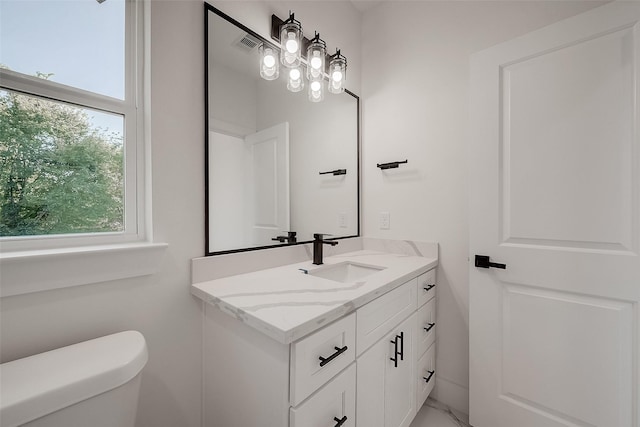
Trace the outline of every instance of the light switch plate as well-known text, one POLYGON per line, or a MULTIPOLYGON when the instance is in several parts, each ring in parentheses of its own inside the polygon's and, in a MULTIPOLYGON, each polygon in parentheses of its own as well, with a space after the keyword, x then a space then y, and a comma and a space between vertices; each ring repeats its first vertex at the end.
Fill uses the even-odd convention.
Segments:
POLYGON ((388 212, 380 212, 380 222, 379 220, 380 225, 380 229, 386 230, 390 229, 390 213, 388 212))
POLYGON ((341 228, 347 228, 347 213, 345 212, 340 212, 338 215, 338 226, 341 228))

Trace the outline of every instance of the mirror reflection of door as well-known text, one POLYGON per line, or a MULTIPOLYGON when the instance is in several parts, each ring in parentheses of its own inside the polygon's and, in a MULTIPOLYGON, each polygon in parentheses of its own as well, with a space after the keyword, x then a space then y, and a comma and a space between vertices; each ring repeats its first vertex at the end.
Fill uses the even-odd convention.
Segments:
POLYGON ((210 173, 209 187, 210 199, 214 201, 215 209, 211 209, 210 238, 211 251, 226 250, 251 246, 264 246, 273 244, 272 238, 286 233, 290 227, 289 182, 289 130, 288 123, 282 123, 260 131, 249 134, 243 138, 226 134, 221 131, 210 131, 209 155, 210 173))
POLYGON ((289 125, 285 122, 252 134, 245 137, 245 161, 244 167, 246 184, 244 189, 246 230, 248 233, 247 246, 268 245, 273 243, 273 238, 279 235, 285 235, 290 228, 289 181, 289 125))

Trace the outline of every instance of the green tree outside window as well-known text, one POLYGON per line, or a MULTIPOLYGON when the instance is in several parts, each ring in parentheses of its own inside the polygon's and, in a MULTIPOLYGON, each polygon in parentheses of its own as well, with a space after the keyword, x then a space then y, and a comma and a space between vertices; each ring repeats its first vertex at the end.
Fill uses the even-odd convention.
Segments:
POLYGON ((103 129, 92 126, 87 110, 65 104, 8 91, 0 91, 0 236, 22 236, 123 231, 124 204, 123 163, 123 136, 119 133, 108 133, 103 129))

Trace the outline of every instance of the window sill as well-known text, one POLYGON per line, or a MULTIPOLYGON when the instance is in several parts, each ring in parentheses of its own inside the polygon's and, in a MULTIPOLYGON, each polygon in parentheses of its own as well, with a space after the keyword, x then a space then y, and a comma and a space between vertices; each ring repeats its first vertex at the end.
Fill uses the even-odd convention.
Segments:
POLYGON ((164 243, 146 243, 137 243, 83 247, 0 253, 0 297, 10 296, 128 278, 153 274, 158 271, 162 257, 168 245, 164 243))

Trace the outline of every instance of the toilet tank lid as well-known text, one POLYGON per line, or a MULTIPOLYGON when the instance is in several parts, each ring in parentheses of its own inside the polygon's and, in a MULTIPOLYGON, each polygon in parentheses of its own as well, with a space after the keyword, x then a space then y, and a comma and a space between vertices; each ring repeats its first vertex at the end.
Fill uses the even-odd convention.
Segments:
POLYGON ((142 370, 148 359, 146 343, 142 334, 136 331, 125 331, 9 362, 0 365, 0 417, 3 427, 17 426, 110 390, 124 384, 133 378, 142 370))

